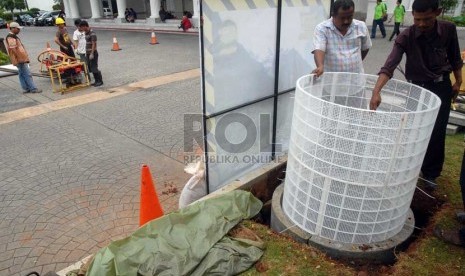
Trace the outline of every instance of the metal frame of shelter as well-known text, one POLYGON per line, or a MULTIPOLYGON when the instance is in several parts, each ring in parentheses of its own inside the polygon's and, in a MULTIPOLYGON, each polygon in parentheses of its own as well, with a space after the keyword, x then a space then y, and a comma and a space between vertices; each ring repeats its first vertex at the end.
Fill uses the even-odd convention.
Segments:
MULTIPOLYGON (((203 21, 204 15, 204 9, 203 4, 208 0, 200 0, 200 21, 201 19, 200 30, 201 71, 202 73, 201 79, 202 85, 202 106, 203 140, 205 164, 205 175, 207 187, 207 194, 211 192, 210 182, 209 161, 208 122, 222 115, 268 100, 273 99, 272 124, 271 158, 274 160, 276 156, 277 126, 278 110, 278 100, 279 96, 295 91, 295 86, 285 90, 279 91, 280 50, 281 44, 281 31, 283 4, 291 5, 296 2, 300 1, 302 5, 309 5, 309 3, 321 5, 325 0, 242 0, 244 5, 248 5, 253 7, 258 6, 255 2, 261 1, 263 5, 276 5, 276 43, 276 50, 274 60, 274 90, 272 94, 256 99, 215 112, 208 114, 207 109, 207 100, 205 86, 205 44, 204 37, 205 33, 203 21)), ((225 6, 233 6, 233 0, 215 0, 222 1, 225 6)), ((334 0, 330 0, 329 11, 330 13, 334 0)))

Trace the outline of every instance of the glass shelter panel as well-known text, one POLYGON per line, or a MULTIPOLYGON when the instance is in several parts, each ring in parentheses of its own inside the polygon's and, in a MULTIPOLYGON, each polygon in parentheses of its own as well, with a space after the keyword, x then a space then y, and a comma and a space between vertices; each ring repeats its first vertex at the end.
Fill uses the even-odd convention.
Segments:
POLYGON ((201 15, 202 19, 201 34, 203 113, 204 121, 207 169, 207 181, 210 193, 249 172, 272 161, 273 156, 280 156, 288 149, 293 105, 292 93, 298 77, 309 72, 314 65, 311 53, 313 28, 319 23, 329 17, 330 1, 296 0, 289 1, 273 0, 202 0, 201 5, 201 15), (237 117, 237 113, 248 116, 259 133, 254 145, 238 153, 224 147, 224 139, 240 144, 249 138, 250 131, 237 122, 231 122, 230 126, 219 139, 217 133, 218 124, 227 119, 237 117), (220 155, 225 158, 222 163, 220 155), (262 157, 257 162, 258 155, 262 157), (271 148, 264 148, 265 144, 271 148))

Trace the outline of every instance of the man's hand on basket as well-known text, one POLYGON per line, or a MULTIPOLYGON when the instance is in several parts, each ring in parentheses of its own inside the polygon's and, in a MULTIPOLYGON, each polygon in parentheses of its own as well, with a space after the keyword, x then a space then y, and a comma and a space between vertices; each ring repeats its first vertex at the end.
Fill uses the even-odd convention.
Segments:
POLYGON ((376 110, 379 106, 381 102, 381 99, 380 92, 376 92, 374 90, 370 101, 370 110, 376 110))
POLYGON ((324 70, 325 69, 321 66, 322 67, 318 67, 312 71, 312 74, 315 74, 317 78, 318 77, 321 76, 323 74, 324 70))

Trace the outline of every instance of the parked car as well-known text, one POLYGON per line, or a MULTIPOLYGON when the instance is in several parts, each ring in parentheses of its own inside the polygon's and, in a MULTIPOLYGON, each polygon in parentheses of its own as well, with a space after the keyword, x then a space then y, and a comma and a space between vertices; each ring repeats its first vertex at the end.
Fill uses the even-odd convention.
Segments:
POLYGON ((24 23, 24 25, 29 26, 33 25, 33 17, 28 14, 24 14, 19 16, 21 17, 21 18, 24 23))
POLYGON ((7 28, 7 22, 2 18, 0 18, 0 29, 3 28, 7 28))
POLYGON ((61 11, 57 10, 59 11, 54 11, 50 12, 50 16, 45 19, 45 25, 52 26, 56 25, 55 24, 56 19, 61 12, 61 11))
POLYGON ((23 15, 14 16, 12 20, 18 23, 22 26, 28 26, 32 25, 32 20, 33 18, 28 14, 21 14, 23 15))
POLYGON ((48 11, 40 10, 38 11, 36 11, 32 13, 32 17, 35 18, 36 18, 43 14, 47 12, 48 11))
POLYGON ((47 13, 47 11, 36 11, 38 12, 34 13, 33 17, 33 21, 32 21, 34 26, 37 26, 37 22, 38 18, 44 14, 45 13, 47 13))
POLYGON ((45 26, 46 22, 45 23, 45 19, 51 16, 50 13, 51 12, 46 12, 39 16, 40 17, 35 18, 34 25, 37 26, 45 26))
POLYGON ((103 17, 108 18, 113 18, 113 13, 111 9, 109 8, 103 8, 103 17))

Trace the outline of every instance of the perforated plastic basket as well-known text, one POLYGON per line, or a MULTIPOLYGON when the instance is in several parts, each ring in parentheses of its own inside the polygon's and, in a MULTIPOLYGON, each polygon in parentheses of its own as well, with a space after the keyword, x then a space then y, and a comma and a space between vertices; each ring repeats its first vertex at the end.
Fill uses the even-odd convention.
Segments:
POLYGON ((311 234, 346 243, 367 243, 383 241, 397 234, 403 227, 413 195, 423 159, 440 105, 440 99, 429 91, 409 83, 397 80, 390 80, 382 91, 382 103, 376 111, 369 111, 369 103, 377 76, 346 73, 325 73, 317 79, 312 75, 302 77, 297 82, 293 119, 283 201, 284 212, 297 225, 311 234))

